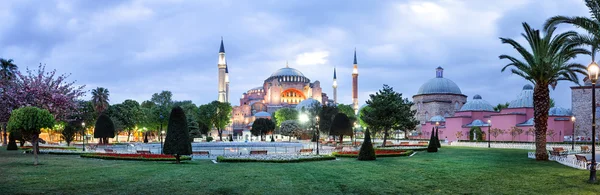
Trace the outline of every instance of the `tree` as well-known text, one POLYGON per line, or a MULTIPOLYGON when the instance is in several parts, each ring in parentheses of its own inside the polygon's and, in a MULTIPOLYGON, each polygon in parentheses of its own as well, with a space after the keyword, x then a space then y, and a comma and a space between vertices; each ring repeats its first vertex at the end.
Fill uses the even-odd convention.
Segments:
POLYGON ((337 113, 334 117, 333 121, 331 126, 330 135, 335 135, 339 136, 340 140, 340 144, 342 144, 343 140, 343 136, 346 135, 352 136, 353 131, 352 130, 352 125, 348 117, 343 113, 337 113))
POLYGON ((70 144, 74 139, 75 135, 79 130, 81 125, 77 123, 74 121, 68 123, 67 124, 61 133, 62 137, 63 141, 64 139, 67 144, 67 146, 70 146, 70 144))
POLYGON ((115 135, 115 126, 113 122, 110 117, 105 114, 101 114, 97 120, 94 130, 94 138, 100 138, 99 144, 108 144, 108 139, 114 137, 115 135))
POLYGON ((526 136, 529 137, 531 135, 535 135, 535 129, 533 128, 529 128, 529 129, 525 131, 526 136))
POLYGON ((358 160, 364 161, 375 160, 376 160, 375 149, 374 151, 373 145, 371 141, 371 138, 370 133, 368 127, 365 132, 364 142, 363 143, 359 151, 358 160))
POLYGON ((432 130, 431 135, 427 149, 428 152, 437 152, 438 150, 437 144, 435 138, 435 131, 433 127, 432 130))
POLYGON ((16 144, 16 139, 17 139, 15 135, 13 134, 15 133, 11 133, 8 138, 9 140, 8 147, 7 145, 7 150, 18 150, 18 148, 16 144))
POLYGON ((211 108, 216 109, 214 113, 215 113, 211 118, 212 125, 217 129, 220 140, 220 141, 224 141, 222 139, 222 132, 225 128, 230 122, 232 109, 231 105, 227 102, 224 102, 214 101, 210 103, 214 106, 211 108))
POLYGON ((272 120, 265 118, 257 118, 253 123, 251 131, 252 135, 259 136, 261 137, 261 141, 264 141, 263 135, 268 134, 266 133, 272 132, 275 128, 275 124, 272 120))
POLYGON ((187 115, 186 115, 188 127, 190 135, 190 142, 193 142, 193 139, 196 138, 200 138, 202 134, 201 133, 199 129, 198 123, 197 123, 195 119, 190 119, 192 118, 187 117, 187 115))
POLYGON ((298 118, 299 113, 296 109, 290 108, 281 108, 276 111, 274 115, 276 120, 276 126, 279 127, 281 126, 282 122, 289 120, 297 120, 298 118))
POLYGON ((69 118, 78 121, 79 125, 81 122, 85 123, 86 127, 80 128, 75 128, 79 130, 78 133, 83 133, 84 128, 93 124, 95 124, 96 120, 98 117, 97 112, 96 114, 94 106, 92 102, 93 101, 87 101, 79 100, 77 103, 77 113, 69 118))
MULTIPOLYGON (((15 75, 18 70, 18 66, 14 64, 12 59, 5 60, 7 59, 0 58, 0 63, 1 67, 0 74, 0 91, 7 91, 7 86, 14 84, 11 82, 15 77, 15 75)), ((8 103, 3 101, 0 104, 3 109, 2 114, 0 114, 5 116, 0 118, 0 122, 2 122, 3 136, 3 145, 7 144, 6 138, 7 132, 5 124, 10 116, 10 112, 12 109, 8 103), (8 105, 1 105, 6 104, 8 105)), ((2 98, 3 100, 8 97, 4 97, 5 93, 2 93, 2 98)))
POLYGON ((549 32, 554 30, 559 24, 570 24, 576 27, 584 29, 588 34, 577 34, 576 36, 570 37, 570 41, 578 45, 586 45, 591 47, 591 52, 588 54, 591 56, 593 63, 595 60, 595 55, 600 49, 600 1, 596 0, 585 0, 587 6, 591 14, 591 18, 589 17, 576 16, 572 17, 566 16, 555 16, 550 18, 545 22, 544 27, 545 31, 549 32))
POLYGON ((171 111, 173 107, 172 94, 170 91, 162 91, 159 93, 154 93, 152 96, 150 101, 154 103, 153 112, 153 117, 157 122, 158 126, 162 126, 169 119, 165 118, 170 115, 170 111, 171 111))
POLYGON ((408 128, 416 124, 414 117, 415 112, 410 110, 412 102, 402 98, 402 94, 394 91, 392 87, 384 84, 382 89, 375 93, 370 95, 370 99, 365 102, 371 108, 363 111, 362 110, 361 117, 371 127, 381 128, 384 134, 383 141, 383 147, 386 143, 389 135, 389 130, 395 127, 401 127, 408 128))
POLYGON ((109 96, 110 94, 108 89, 101 87, 97 87, 97 88, 92 90, 92 102, 94 106, 97 115, 98 115, 105 111, 109 106, 109 96))
POLYGON ((462 137, 464 136, 462 131, 457 131, 455 135, 457 137, 457 141, 458 140, 462 137))
POLYGON ((505 133, 505 130, 497 128, 492 128, 490 131, 491 136, 493 136, 496 140, 497 138, 497 137, 505 133))
POLYGON ((200 105, 198 111, 197 122, 198 120, 199 128, 201 134, 207 135, 210 130, 213 127, 212 118, 215 114, 216 110, 216 108, 214 108, 215 104, 210 103, 208 104, 200 105))
POLYGON ((192 149, 191 144, 189 140, 189 134, 188 125, 184 110, 181 107, 177 106, 172 109, 169 119, 166 138, 165 139, 164 148, 163 150, 164 154, 168 154, 175 155, 176 159, 176 163, 179 164, 181 155, 189 155, 192 153, 192 149))
POLYGON ((521 129, 519 128, 515 126, 513 127, 509 130, 509 134, 513 137, 512 138, 513 143, 515 138, 516 137, 523 133, 523 129, 521 129))
POLYGON ((550 129, 549 131, 548 129, 547 136, 551 138, 552 142, 555 134, 555 131, 552 129, 550 129))
POLYGON ((354 124, 358 119, 355 114, 354 110, 351 105, 347 104, 338 104, 337 106, 339 113, 344 113, 349 119, 351 124, 354 124))
POLYGON ((296 120, 287 120, 282 122, 280 127, 279 130, 282 135, 289 136, 289 141, 291 141, 291 137, 293 136, 298 137, 303 133, 303 131, 300 125, 296 120))
POLYGON ((131 134, 138 124, 142 122, 143 116, 143 112, 138 102, 137 101, 128 99, 124 101, 124 102, 120 104, 114 105, 114 112, 111 108, 110 116, 115 118, 119 121, 122 126, 122 129, 126 131, 128 136, 127 141, 130 141, 131 134))
POLYGON ((320 111, 318 115, 319 117, 319 122, 318 120, 319 126, 319 130, 321 134, 329 134, 330 128, 331 130, 332 123, 334 116, 338 113, 338 109, 336 107, 332 106, 323 106, 320 111))
POLYGON ((512 67, 511 72, 516 75, 520 76, 534 84, 534 93, 533 97, 534 111, 534 119, 536 134, 536 160, 548 160, 548 154, 546 148, 546 137, 548 113, 550 107, 549 86, 553 88, 557 85, 558 81, 564 80, 578 83, 578 78, 576 73, 586 74, 586 67, 580 64, 568 62, 579 54, 590 54, 590 52, 581 48, 577 48, 577 44, 569 40, 577 36, 576 32, 570 31, 553 36, 555 27, 547 29, 546 35, 542 37, 539 30, 532 29, 527 23, 522 23, 525 31, 522 35, 527 41, 532 50, 530 51, 514 40, 509 38, 500 38, 503 44, 508 44, 515 48, 524 61, 508 55, 500 55, 499 59, 506 59, 511 62, 503 67, 502 72, 512 67))
POLYGON ((509 107, 509 103, 507 102, 503 104, 499 104, 493 108, 495 110, 493 111, 499 112, 503 109, 507 108, 509 107))
POLYGON ((550 108, 555 107, 555 103, 554 99, 551 98, 549 104, 550 108))
POLYGON ((8 59, 0 58, 0 63, 1 67, 0 72, 0 79, 3 80, 10 80, 14 79, 17 71, 18 67, 17 65, 12 62, 14 62, 13 59, 8 59))
POLYGON ((28 106, 26 107, 20 108, 13 111, 10 118, 8 122, 8 129, 12 132, 18 131, 22 134, 24 138, 29 139, 33 145, 34 157, 34 165, 38 165, 38 157, 39 145, 38 141, 40 132, 42 128, 49 128, 53 126, 55 120, 52 114, 47 110, 41 109, 36 107, 28 106))

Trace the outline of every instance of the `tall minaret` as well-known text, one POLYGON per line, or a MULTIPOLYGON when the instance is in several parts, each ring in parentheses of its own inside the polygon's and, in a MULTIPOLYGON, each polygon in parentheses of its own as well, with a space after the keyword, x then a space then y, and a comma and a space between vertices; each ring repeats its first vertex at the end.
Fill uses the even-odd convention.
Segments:
POLYGON ((333 81, 333 91, 334 105, 337 105, 337 82, 336 73, 336 69, 334 66, 333 81))
POLYGON ((358 112, 358 73, 357 64, 356 49, 355 47, 354 56, 354 65, 352 75, 352 92, 353 104, 353 108, 356 115, 358 112))
POLYGON ((229 89, 229 83, 230 83, 229 79, 229 75, 227 62, 225 62, 226 66, 225 71, 225 81, 226 97, 226 102, 230 102, 230 101, 229 94, 230 96, 229 89))
POLYGON ((227 101, 226 88, 226 70, 227 68, 225 55, 225 51, 223 42, 223 38, 221 36, 221 41, 219 53, 218 68, 218 101, 221 102, 225 102, 227 101))

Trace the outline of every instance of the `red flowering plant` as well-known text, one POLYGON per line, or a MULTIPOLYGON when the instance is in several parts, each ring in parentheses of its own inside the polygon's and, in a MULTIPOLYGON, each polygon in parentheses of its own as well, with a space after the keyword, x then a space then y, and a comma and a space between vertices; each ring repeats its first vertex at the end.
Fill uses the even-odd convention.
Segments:
MULTIPOLYGON (((140 154, 120 153, 93 153, 89 154, 82 154, 79 156, 86 158, 97 158, 101 159, 120 160, 132 160, 153 161, 175 161, 176 159, 175 157, 171 155, 159 154, 140 154)), ((182 155, 181 160, 191 160, 191 157, 187 156, 183 156, 182 155)))

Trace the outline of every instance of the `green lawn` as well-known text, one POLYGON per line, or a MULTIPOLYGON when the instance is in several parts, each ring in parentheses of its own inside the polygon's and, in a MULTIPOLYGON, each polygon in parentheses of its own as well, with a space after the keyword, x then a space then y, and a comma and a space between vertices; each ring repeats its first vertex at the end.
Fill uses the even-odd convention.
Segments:
POLYGON ((178 165, 166 162, 115 161, 111 160, 83 159, 76 156, 50 155, 41 155, 41 165, 36 167, 32 165, 33 156, 17 151, 6 151, 4 147, 0 147, 0 194, 187 194, 400 194, 573 194, 600 194, 600 185, 586 183, 589 172, 566 167, 555 162, 538 162, 528 158, 525 150, 444 147, 437 153, 418 152, 414 157, 389 157, 370 162, 361 162, 347 158, 331 161, 280 164, 260 163, 224 163, 214 164, 208 160, 193 161, 178 165))

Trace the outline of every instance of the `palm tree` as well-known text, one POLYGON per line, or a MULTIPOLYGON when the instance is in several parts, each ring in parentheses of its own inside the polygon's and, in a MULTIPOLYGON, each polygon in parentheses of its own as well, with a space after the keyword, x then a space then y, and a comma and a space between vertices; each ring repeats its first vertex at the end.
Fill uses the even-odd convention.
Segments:
POLYGON ((14 78, 15 72, 16 72, 18 67, 14 64, 12 59, 8 59, 8 60, 1 58, 0 59, 1 68, 0 71, 0 77, 4 80, 12 80, 10 79, 14 78))
POLYGON ((97 87, 97 88, 92 90, 92 102, 94 106, 96 112, 99 114, 101 113, 108 108, 109 104, 109 93, 108 89, 101 87, 97 87))
POLYGON ((577 63, 570 63, 569 60, 573 59, 579 54, 589 54, 590 52, 582 48, 577 47, 578 44, 570 41, 570 39, 578 35, 575 31, 570 31, 553 36, 554 32, 556 28, 550 28, 544 36, 541 36, 540 31, 531 28, 527 23, 522 23, 525 31, 522 35, 527 41, 530 47, 530 51, 514 40, 509 38, 499 38, 503 44, 508 44, 515 48, 523 60, 507 55, 500 55, 499 59, 506 59, 511 62, 502 68, 503 73, 508 67, 512 73, 522 77, 535 85, 533 98, 534 110, 534 117, 536 140, 536 160, 548 160, 548 155, 546 149, 546 137, 548 114, 550 103, 549 90, 549 86, 555 87, 558 81, 564 80, 578 83, 578 78, 576 73, 586 74, 586 67, 577 63))
POLYGON ((566 24, 571 24, 576 27, 584 29, 589 34, 580 34, 576 36, 571 38, 572 41, 580 45, 586 45, 591 47, 591 53, 592 61, 595 61, 595 55, 600 49, 600 0, 585 0, 586 5, 591 13, 592 18, 577 16, 573 17, 563 16, 555 16, 550 18, 545 22, 544 27, 547 30, 555 27, 559 24, 565 23, 566 24))

